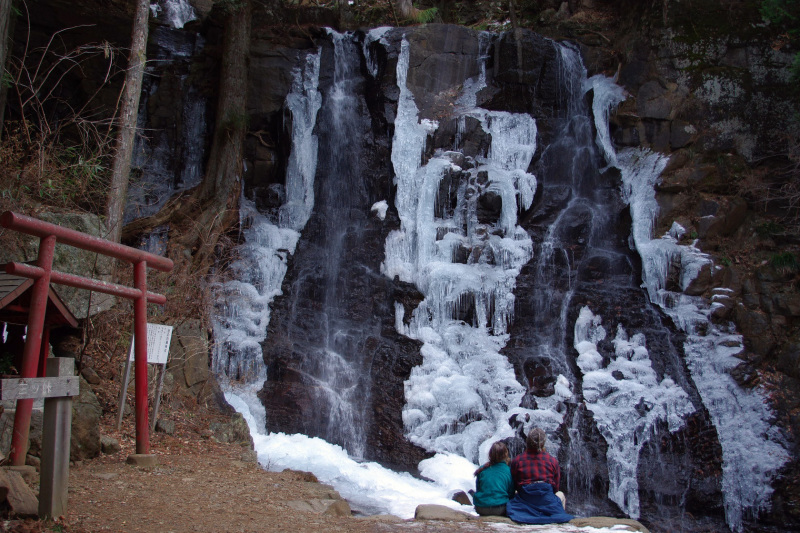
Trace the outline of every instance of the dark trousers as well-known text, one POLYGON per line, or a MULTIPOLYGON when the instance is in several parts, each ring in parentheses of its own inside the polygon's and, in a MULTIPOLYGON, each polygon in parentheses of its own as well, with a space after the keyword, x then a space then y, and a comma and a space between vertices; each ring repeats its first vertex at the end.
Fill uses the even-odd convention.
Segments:
POLYGON ((475 506, 475 510, 479 515, 484 516, 506 516, 506 504, 497 506, 485 507, 475 506))

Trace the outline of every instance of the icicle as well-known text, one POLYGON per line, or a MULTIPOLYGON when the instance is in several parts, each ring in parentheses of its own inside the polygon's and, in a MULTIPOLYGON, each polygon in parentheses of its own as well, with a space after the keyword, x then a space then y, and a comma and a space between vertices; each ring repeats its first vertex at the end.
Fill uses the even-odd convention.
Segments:
POLYGON ((292 149, 287 168, 286 193, 286 202, 280 209, 280 226, 298 231, 304 227, 310 216, 314 201, 314 176, 316 171, 318 140, 313 131, 316 121, 317 113, 323 100, 318 88, 321 51, 316 54, 308 54, 303 68, 296 69, 291 91, 287 97, 287 106, 292 114, 292 149))
POLYGON ((624 101, 626 96, 624 90, 608 77, 598 74, 587 80, 585 84, 586 91, 593 90, 594 95, 592 108, 596 125, 597 135, 596 142, 606 160, 607 165, 611 167, 617 167, 617 157, 609 133, 609 114, 620 102, 624 101))

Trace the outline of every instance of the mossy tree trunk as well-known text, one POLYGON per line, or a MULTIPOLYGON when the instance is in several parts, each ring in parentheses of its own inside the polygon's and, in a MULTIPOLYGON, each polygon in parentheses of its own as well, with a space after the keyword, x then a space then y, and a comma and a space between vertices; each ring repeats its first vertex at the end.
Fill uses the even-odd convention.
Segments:
POLYGON ((251 17, 251 6, 249 0, 237 0, 227 3, 223 43, 217 115, 206 173, 202 183, 192 190, 172 198, 157 214, 133 222, 124 228, 123 241, 146 233, 156 227, 165 224, 170 224, 170 241, 176 251, 189 250, 192 256, 192 271, 202 271, 211 264, 215 247, 221 236, 238 221, 238 202, 243 171, 243 150, 247 124, 246 106, 251 17))
POLYGON ((107 239, 120 242, 123 218, 130 176, 130 168, 136 131, 139 103, 143 76, 146 59, 146 47, 148 35, 149 0, 136 0, 130 53, 123 92, 112 172, 112 176, 106 203, 106 221, 107 239))
POLYGON ((11 0, 1 0, 0 3, 0 137, 2 133, 7 94, 7 86, 4 80, 6 71, 5 67, 8 60, 8 54, 12 41, 14 18, 11 0))

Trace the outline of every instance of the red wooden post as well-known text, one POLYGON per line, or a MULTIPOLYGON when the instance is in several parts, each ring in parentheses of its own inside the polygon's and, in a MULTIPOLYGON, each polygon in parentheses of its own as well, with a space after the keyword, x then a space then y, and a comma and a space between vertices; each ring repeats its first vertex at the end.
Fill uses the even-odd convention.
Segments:
MULTIPOLYGON (((34 281, 32 289, 28 324, 20 374, 22 378, 34 378, 37 374, 49 289, 50 275, 56 241, 54 234, 40 237, 37 266, 44 270, 44 274, 34 281)), ((12 466, 24 466, 27 450, 33 399, 22 399, 17 401, 15 416, 14 428, 10 450, 10 458, 12 466)))
POLYGON ((39 377, 46 377, 47 358, 49 354, 49 350, 50 326, 44 328, 42 337, 41 348, 39 354, 38 370, 37 375, 39 377))
POLYGON ((134 264, 134 287, 140 291, 140 296, 134 300, 134 332, 135 404, 136 442, 136 454, 149 454, 148 394, 147 341, 147 292, 146 271, 147 265, 146 261, 141 261, 134 264))

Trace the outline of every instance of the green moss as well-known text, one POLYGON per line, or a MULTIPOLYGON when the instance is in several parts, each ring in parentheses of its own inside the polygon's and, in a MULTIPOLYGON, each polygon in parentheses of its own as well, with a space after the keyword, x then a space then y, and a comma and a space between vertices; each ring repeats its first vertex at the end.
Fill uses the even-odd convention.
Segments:
POLYGON ((797 272, 800 268, 800 264, 798 263, 796 255, 790 252, 786 252, 773 255, 770 260, 770 264, 780 272, 787 273, 797 272))
POLYGON ((245 0, 217 0, 214 2, 213 9, 218 12, 225 16, 231 15, 241 9, 245 6, 245 0))
POLYGON ((416 16, 416 21, 420 23, 429 23, 435 21, 438 15, 438 10, 435 6, 418 12, 416 16))
POLYGON ((763 237, 767 237, 778 234, 782 234, 785 230, 784 226, 770 221, 761 224, 755 228, 757 234, 763 237))

